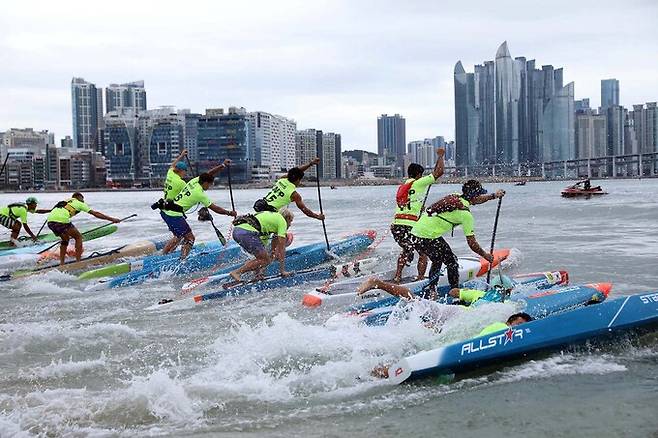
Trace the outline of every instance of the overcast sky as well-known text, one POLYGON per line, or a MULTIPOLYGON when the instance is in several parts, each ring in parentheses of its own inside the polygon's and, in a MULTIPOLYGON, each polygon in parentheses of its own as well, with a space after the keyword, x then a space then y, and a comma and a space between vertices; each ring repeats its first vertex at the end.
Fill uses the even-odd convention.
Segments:
POLYGON ((507 40, 512 57, 522 56, 565 69, 565 82, 575 81, 576 98, 589 97, 595 107, 600 103, 600 79, 614 77, 621 81, 621 102, 624 106, 658 100, 658 1, 605 0, 589 1, 513 1, 472 0, 445 6, 439 0, 315 1, 121 1, 19 1, 5 2, 0 18, 0 131, 17 126, 53 130, 58 138, 71 134, 70 78, 76 75, 103 87, 109 84, 145 79, 149 108, 168 104, 202 113, 206 107, 239 106, 276 113, 296 119, 298 129, 315 128, 343 134, 343 149, 360 148, 376 150, 376 117, 383 113, 403 115, 407 121, 407 141, 440 135, 454 139, 453 68, 459 59, 470 73, 475 63, 493 59, 500 42, 507 40))

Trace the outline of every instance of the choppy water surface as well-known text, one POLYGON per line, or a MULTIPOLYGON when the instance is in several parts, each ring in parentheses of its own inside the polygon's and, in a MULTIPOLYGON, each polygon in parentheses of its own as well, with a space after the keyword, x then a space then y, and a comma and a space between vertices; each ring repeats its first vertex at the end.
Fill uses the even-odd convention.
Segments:
MULTIPOLYGON (((437 436, 649 436, 658 433, 658 337, 649 335, 637 342, 566 351, 449 384, 425 381, 392 389, 367 375, 372 367, 429 346, 475 334, 480 326, 510 313, 504 304, 491 313, 464 313, 451 322, 440 338, 412 320, 393 327, 368 328, 324 323, 337 310, 305 310, 300 304, 303 287, 232 299, 174 312, 144 312, 144 308, 178 292, 181 281, 161 281, 121 290, 86 292, 74 278, 58 272, 1 285, 3 302, 0 313, 0 436, 230 436, 238 432, 284 436, 396 436, 402 434, 437 436)), ((500 184, 509 194, 504 198, 496 246, 517 248, 514 264, 516 273, 567 268, 573 282, 613 281, 615 295, 658 289, 658 180, 603 182, 610 195, 587 200, 560 199, 559 191, 566 183, 531 183, 522 187, 500 184)), ((323 189, 323 199, 330 239, 336 239, 350 231, 371 228, 387 235, 394 204, 394 187, 323 189)), ((105 192, 85 196, 93 208, 121 218, 135 212, 140 216, 109 237, 86 244, 88 249, 113 247, 167 231, 159 216, 149 208, 159 192, 105 192)), ((321 224, 298 213, 294 223, 295 245, 321 240, 321 224)), ((484 248, 489 246, 495 202, 475 207, 477 237, 484 248)), ((246 211, 262 191, 242 190, 235 192, 238 211, 246 211)), ((389 236, 374 251, 393 260, 397 250, 389 236)), ((207 223, 192 222, 199 241, 215 238, 207 223)), ((311 187, 299 190, 310 207, 317 210, 316 191, 311 187)), ((449 239, 458 254, 470 253, 461 234, 449 239)), ((432 187, 431 200, 459 187, 445 185, 432 187)), ((228 191, 210 192, 219 205, 228 206, 228 191)), ((53 204, 64 196, 41 194, 42 205, 53 204)), ((30 216, 32 228, 37 230, 45 216, 30 216)), ((0 196, 0 204, 22 200, 7 194, 0 196)), ((227 231, 229 221, 218 217, 217 224, 227 231)), ((78 224, 95 222, 81 213, 78 224)))

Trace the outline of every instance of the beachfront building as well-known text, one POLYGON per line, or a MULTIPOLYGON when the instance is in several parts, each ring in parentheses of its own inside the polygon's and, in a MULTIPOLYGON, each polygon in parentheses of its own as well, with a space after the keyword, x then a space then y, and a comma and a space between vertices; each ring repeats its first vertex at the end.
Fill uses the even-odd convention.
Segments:
POLYGON ((102 151, 103 109, 102 88, 96 88, 95 84, 86 81, 82 78, 74 78, 71 80, 73 136, 73 144, 74 148, 98 151, 102 151))

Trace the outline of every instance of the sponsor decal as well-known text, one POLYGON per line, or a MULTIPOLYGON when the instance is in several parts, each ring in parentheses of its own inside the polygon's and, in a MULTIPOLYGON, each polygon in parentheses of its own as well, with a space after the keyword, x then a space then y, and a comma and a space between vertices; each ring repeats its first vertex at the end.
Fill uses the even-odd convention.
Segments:
POLYGON ((529 298, 535 298, 562 293, 570 292, 575 291, 580 289, 580 287, 578 286, 572 286, 568 287, 565 287, 557 289, 549 290, 540 292, 529 296, 529 298))
POLYGON ((462 344, 461 356, 481 351, 498 346, 504 346, 512 342, 516 339, 522 340, 525 332, 521 329, 515 329, 510 326, 505 332, 491 336, 488 338, 472 341, 462 344))
POLYGON ((403 373, 404 371, 405 370, 401 367, 398 367, 395 371, 395 373, 394 373, 396 377, 403 373))
POLYGON ((649 294, 640 296, 640 300, 641 300, 643 304, 658 303, 658 292, 657 292, 649 294))

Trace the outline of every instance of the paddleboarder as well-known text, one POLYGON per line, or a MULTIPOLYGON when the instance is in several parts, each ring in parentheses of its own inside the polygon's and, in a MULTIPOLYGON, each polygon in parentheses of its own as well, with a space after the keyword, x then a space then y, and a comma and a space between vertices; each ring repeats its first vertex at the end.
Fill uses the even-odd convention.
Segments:
POLYGON ((325 217, 322 213, 316 213, 309 209, 304 203, 301 196, 296 190, 300 185, 305 173, 311 166, 316 165, 320 162, 320 158, 315 158, 307 164, 289 169, 286 176, 278 179, 265 197, 256 201, 253 207, 256 212, 268 211, 275 212, 287 207, 293 201, 297 206, 306 216, 323 221, 325 217))
MULTIPOLYGON (((398 189, 396 197, 397 205, 393 222, 390 228, 393 238, 402 250, 397 260, 397 267, 393 282, 400 282, 404 267, 413 261, 415 250, 411 230, 423 212, 424 206, 429 188, 444 172, 444 161, 445 149, 439 148, 437 152, 437 160, 431 174, 423 176, 425 169, 420 164, 412 163, 408 166, 408 179, 398 189)), ((424 278, 428 260, 426 255, 421 254, 417 263, 418 272, 416 280, 420 280, 424 278)))
POLYGON ((0 224, 11 230, 11 235, 9 243, 10 246, 15 247, 17 242, 18 236, 22 225, 26 232, 34 242, 38 238, 30 229, 27 218, 28 213, 33 214, 42 214, 50 212, 52 210, 42 209, 37 209, 38 201, 35 197, 28 197, 24 203, 16 203, 10 204, 4 207, 0 208, 0 224))
POLYGON ((233 239, 246 251, 255 256, 255 259, 248 261, 242 266, 229 274, 234 280, 240 282, 242 274, 252 271, 261 271, 271 263, 274 258, 278 260, 280 276, 284 277, 290 275, 285 269, 285 251, 287 231, 295 217, 289 209, 282 209, 281 211, 273 212, 265 211, 254 214, 250 214, 238 217, 234 220, 233 239), (271 252, 266 249, 267 240, 272 236, 271 252))
POLYGON ((199 176, 194 178, 188 182, 170 204, 169 202, 165 209, 161 210, 160 215, 174 236, 169 240, 163 249, 163 254, 171 253, 182 241, 181 254, 180 259, 183 260, 187 257, 195 241, 195 236, 187 222, 185 213, 197 205, 200 204, 219 214, 235 217, 237 216, 237 212, 227 210, 218 206, 211 201, 206 192, 212 185, 214 181, 214 176, 209 173, 203 173, 199 176))
POLYGON ((459 288, 459 267, 457 258, 451 248, 442 236, 449 232, 453 232, 454 228, 461 225, 468 244, 471 250, 491 263, 493 262, 493 256, 480 247, 475 237, 474 226, 474 219, 469 208, 473 204, 480 204, 498 198, 502 198, 505 194, 505 190, 499 190, 489 195, 478 180, 469 180, 462 187, 462 193, 449 195, 441 199, 428 208, 425 215, 421 216, 412 228, 411 233, 414 237, 414 247, 418 252, 426 255, 432 262, 430 273, 430 278, 437 280, 443 264, 447 267, 449 284, 453 288, 459 288))
POLYGON ((92 209, 85 203, 83 194, 79 192, 75 192, 70 199, 57 203, 50 213, 47 218, 49 229, 57 236, 61 239, 60 250, 60 265, 65 265, 66 252, 70 239, 75 239, 75 253, 76 261, 80 261, 83 251, 83 238, 80 232, 71 222, 71 218, 81 212, 87 213, 97 218, 115 223, 119 223, 121 220, 92 209))

